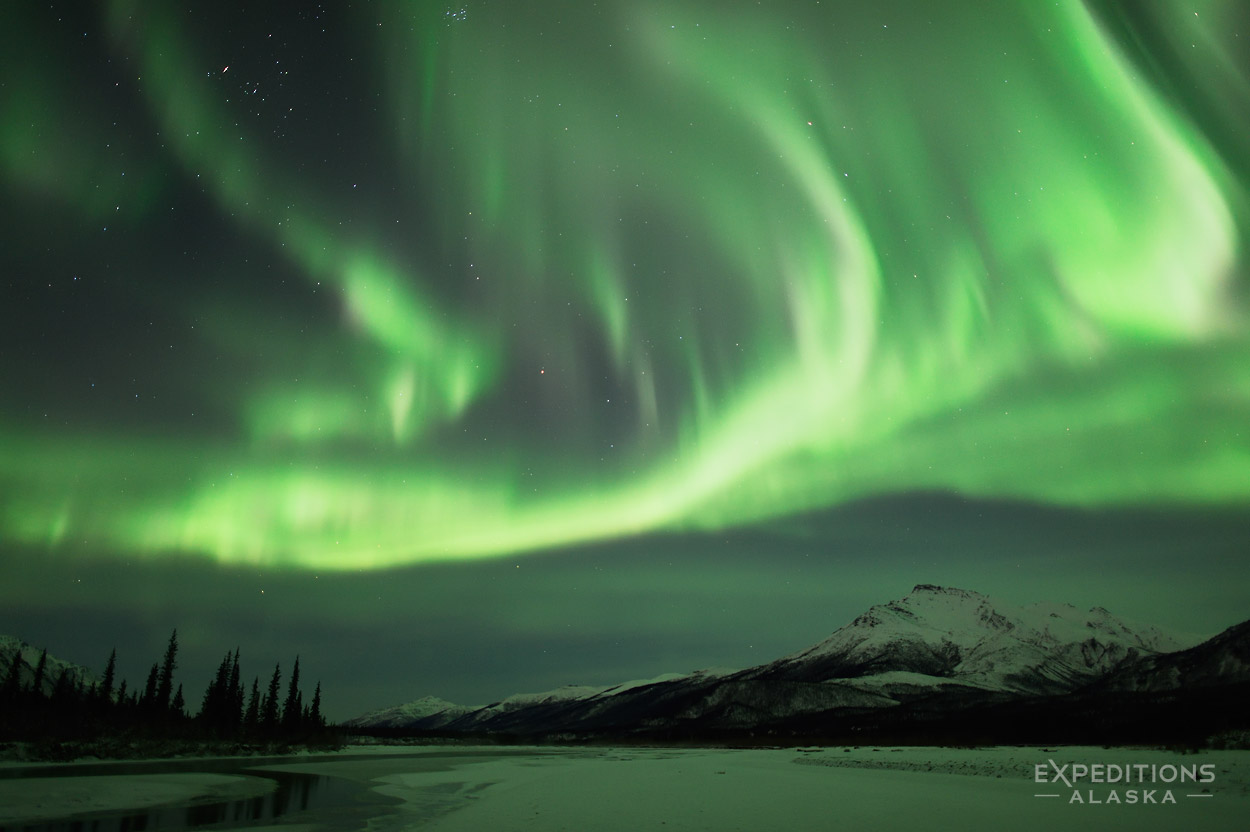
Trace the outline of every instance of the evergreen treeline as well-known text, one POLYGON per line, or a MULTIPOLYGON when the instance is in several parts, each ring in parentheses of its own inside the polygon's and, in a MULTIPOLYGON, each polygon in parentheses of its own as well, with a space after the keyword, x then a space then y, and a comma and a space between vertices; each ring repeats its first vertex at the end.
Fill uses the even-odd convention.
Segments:
POLYGON ((334 742, 335 733, 322 716, 320 682, 307 703, 300 687, 299 657, 295 659, 283 697, 281 667, 277 664, 263 692, 258 677, 253 677, 248 694, 241 672, 239 650, 226 653, 204 692, 198 712, 191 715, 182 685, 175 683, 179 645, 175 629, 160 661, 153 664, 143 685, 133 687, 116 676, 116 649, 109 656, 101 679, 88 685, 67 667, 61 671, 48 693, 46 649, 42 652, 29 685, 22 682, 22 650, 16 650, 9 666, 0 669, 0 740, 66 740, 134 739, 221 740, 243 743, 285 744, 334 742))

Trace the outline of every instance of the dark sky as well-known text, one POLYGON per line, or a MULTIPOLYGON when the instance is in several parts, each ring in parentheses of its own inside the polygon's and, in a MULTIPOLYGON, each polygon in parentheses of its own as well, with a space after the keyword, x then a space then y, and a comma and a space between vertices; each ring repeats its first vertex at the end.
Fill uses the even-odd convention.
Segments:
POLYGON ((1250 616, 1250 296, 1247 292, 1250 24, 1240 4, 948 4, 811 2, 364 3, 287 6, 140 2, 4 4, 0 27, 0 629, 94 667, 117 645, 123 673, 138 683, 176 625, 192 704, 225 650, 241 647, 245 676, 300 655, 305 679, 322 678, 330 717, 433 694, 468 704, 569 683, 602 684, 707 666, 744 666, 802 647, 919 582, 965 586, 1015 603, 1060 600, 1184 630, 1210 633, 1250 616))

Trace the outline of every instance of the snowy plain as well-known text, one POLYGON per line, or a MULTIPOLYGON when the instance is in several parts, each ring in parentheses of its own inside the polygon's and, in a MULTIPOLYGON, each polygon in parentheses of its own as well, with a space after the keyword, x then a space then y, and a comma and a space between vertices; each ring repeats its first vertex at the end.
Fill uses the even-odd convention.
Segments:
MULTIPOLYGON (((351 748, 342 753, 259 763, 265 769, 345 778, 392 800, 372 809, 366 827, 373 832, 404 829, 441 830, 939 830, 991 829, 1040 830, 1242 830, 1250 828, 1250 751, 1210 751, 1191 754, 1160 750, 1081 748, 1000 747, 974 749, 911 747, 712 749, 640 748, 523 748, 428 746, 351 748), (1065 764, 1212 766, 1209 784, 1119 784, 1119 804, 1107 800, 1111 786, 1084 784, 1080 803, 1071 802, 1073 789, 1035 781, 1036 767, 1050 762, 1065 764), (1139 790, 1137 804, 1126 803, 1129 787, 1139 790), (1145 802, 1143 790, 1152 788, 1156 802, 1145 802), (1163 791, 1170 789, 1175 803, 1163 802, 1163 791)), ((18 828, 35 819, 101 809, 187 801, 207 793, 255 795, 265 781, 246 776, 154 773, 85 777, 33 777, 0 780, 0 827, 18 828)), ((294 812, 275 825, 286 831, 348 828, 315 812, 294 812)))

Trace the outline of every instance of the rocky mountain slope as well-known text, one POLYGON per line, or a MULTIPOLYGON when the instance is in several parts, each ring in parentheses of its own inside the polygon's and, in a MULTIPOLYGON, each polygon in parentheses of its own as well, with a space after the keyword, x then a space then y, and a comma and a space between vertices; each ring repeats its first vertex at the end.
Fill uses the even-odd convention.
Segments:
POLYGON ((603 688, 569 687, 538 694, 522 694, 482 708, 467 708, 427 699, 357 718, 352 726, 454 734, 695 736, 780 729, 796 732, 856 730, 904 719, 930 724, 956 712, 1093 695, 1090 690, 1155 690, 1204 678, 1214 685, 1246 679, 1247 634, 1224 634, 1208 642, 1117 617, 1099 606, 1085 612, 1069 605, 1045 604, 1014 606, 972 591, 921 584, 901 599, 873 607, 817 644, 764 665, 737 671, 701 671, 603 688))
POLYGON ((971 591, 918 584, 905 598, 874 607, 818 644, 747 673, 750 678, 801 681, 849 680, 861 689, 886 690, 898 685, 958 684, 985 690, 1018 693, 1060 693, 1083 685, 1140 656, 1172 652, 1194 643, 1151 626, 1119 619, 1100 606, 1084 612, 1073 606, 1041 603, 1017 607, 971 591))
MULTIPOLYGON (((34 647, 14 636, 0 635, 0 679, 7 679, 11 667, 15 652, 21 650, 20 676, 21 684, 28 688, 34 680, 35 672, 42 650, 34 647)), ((63 671, 68 673, 68 681, 86 686, 97 680, 96 674, 84 667, 58 658, 48 654, 41 687, 45 695, 50 695, 63 671)))

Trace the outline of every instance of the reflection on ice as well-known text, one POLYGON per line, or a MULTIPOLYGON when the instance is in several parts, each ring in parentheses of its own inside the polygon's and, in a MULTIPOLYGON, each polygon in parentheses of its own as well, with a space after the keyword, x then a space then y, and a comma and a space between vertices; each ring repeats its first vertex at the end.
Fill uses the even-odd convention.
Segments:
POLYGON ((227 824, 233 826, 250 825, 273 820, 299 812, 329 810, 359 804, 362 787, 347 780, 328 776, 282 772, 253 771, 249 773, 276 781, 277 789, 263 795, 220 801, 159 806, 138 810, 95 812, 46 821, 0 826, 0 832, 146 832, 150 830, 175 830, 227 824))

